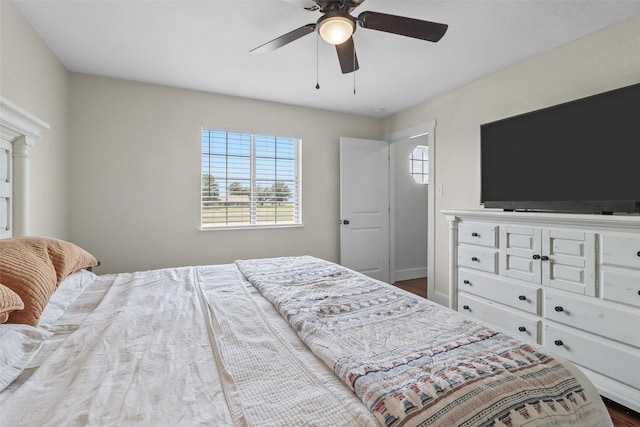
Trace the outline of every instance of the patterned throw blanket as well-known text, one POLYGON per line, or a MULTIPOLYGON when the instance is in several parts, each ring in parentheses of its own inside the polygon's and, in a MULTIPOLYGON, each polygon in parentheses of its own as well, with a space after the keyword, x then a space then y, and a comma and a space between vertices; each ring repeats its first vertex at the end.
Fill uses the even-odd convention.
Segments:
POLYGON ((515 339, 460 314, 335 264, 311 256, 240 261, 235 262, 241 272, 273 304, 311 350, 330 367, 355 393, 384 426, 608 426, 611 422, 591 384, 583 385, 572 372, 574 368, 546 354, 537 347, 515 339))

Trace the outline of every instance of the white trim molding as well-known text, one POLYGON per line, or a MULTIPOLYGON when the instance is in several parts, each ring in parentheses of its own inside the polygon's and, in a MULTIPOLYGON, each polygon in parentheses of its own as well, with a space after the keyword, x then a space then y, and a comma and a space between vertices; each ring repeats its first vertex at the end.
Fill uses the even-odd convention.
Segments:
MULTIPOLYGON (((441 294, 436 291, 436 270, 435 255, 436 251, 435 234, 436 208, 435 190, 436 186, 436 129, 437 123, 435 119, 421 124, 385 135, 383 138, 391 143, 405 139, 420 136, 427 135, 428 141, 429 174, 428 195, 427 220, 427 264, 428 290, 427 294, 429 299, 442 305, 448 306, 448 296, 441 294)), ((394 256, 394 251, 392 251, 392 261, 394 256)), ((394 264, 391 271, 395 270, 394 264)))
POLYGON ((0 138, 12 144, 12 165, 11 169, 12 198, 7 206, 9 218, 12 218, 7 235, 20 236, 29 234, 29 154, 43 130, 50 129, 50 125, 3 97, 0 97, 0 138))

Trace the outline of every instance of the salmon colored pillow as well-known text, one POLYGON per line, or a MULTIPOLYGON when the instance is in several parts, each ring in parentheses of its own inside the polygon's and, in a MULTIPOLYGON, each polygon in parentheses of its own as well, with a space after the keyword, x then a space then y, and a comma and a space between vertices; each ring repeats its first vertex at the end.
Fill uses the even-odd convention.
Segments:
POLYGON ((0 282, 17 294, 24 304, 24 309, 13 311, 8 315, 8 323, 20 323, 36 326, 41 314, 58 284, 70 274, 74 272, 97 264, 95 257, 83 249, 71 243, 56 239, 35 237, 20 237, 0 240, 0 282))
POLYGON ((0 323, 5 323, 8 319, 10 313, 17 310, 21 310, 24 308, 24 304, 18 295, 13 291, 7 287, 0 283, 0 323))

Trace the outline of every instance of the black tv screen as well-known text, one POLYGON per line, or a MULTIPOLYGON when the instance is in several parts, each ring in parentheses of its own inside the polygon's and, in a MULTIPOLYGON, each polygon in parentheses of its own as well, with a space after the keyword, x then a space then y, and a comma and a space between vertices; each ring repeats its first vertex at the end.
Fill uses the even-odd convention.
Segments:
POLYGON ((640 212, 640 83, 608 92, 501 120, 481 125, 481 200, 486 208, 501 208, 507 210, 535 210, 600 213, 640 212))

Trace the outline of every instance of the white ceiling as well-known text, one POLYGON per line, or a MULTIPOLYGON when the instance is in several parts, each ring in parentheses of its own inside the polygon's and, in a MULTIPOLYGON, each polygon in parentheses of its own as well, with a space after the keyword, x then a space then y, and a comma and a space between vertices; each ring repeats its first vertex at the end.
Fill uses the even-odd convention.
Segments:
POLYGON ((317 21, 320 15, 282 0, 236 0, 180 1, 16 0, 15 4, 68 69, 73 71, 197 90, 378 117, 386 116, 610 25, 640 12, 640 1, 584 0, 439 1, 425 0, 401 1, 367 0, 353 12, 354 17, 366 9, 449 24, 449 30, 439 43, 433 43, 361 28, 354 35, 360 70, 355 73, 355 96, 353 74, 342 75, 334 48, 320 39, 316 63, 317 35, 310 34, 275 51, 258 55, 250 54, 249 50, 303 25, 317 21), (320 90, 316 89, 316 69, 319 73, 320 90))

